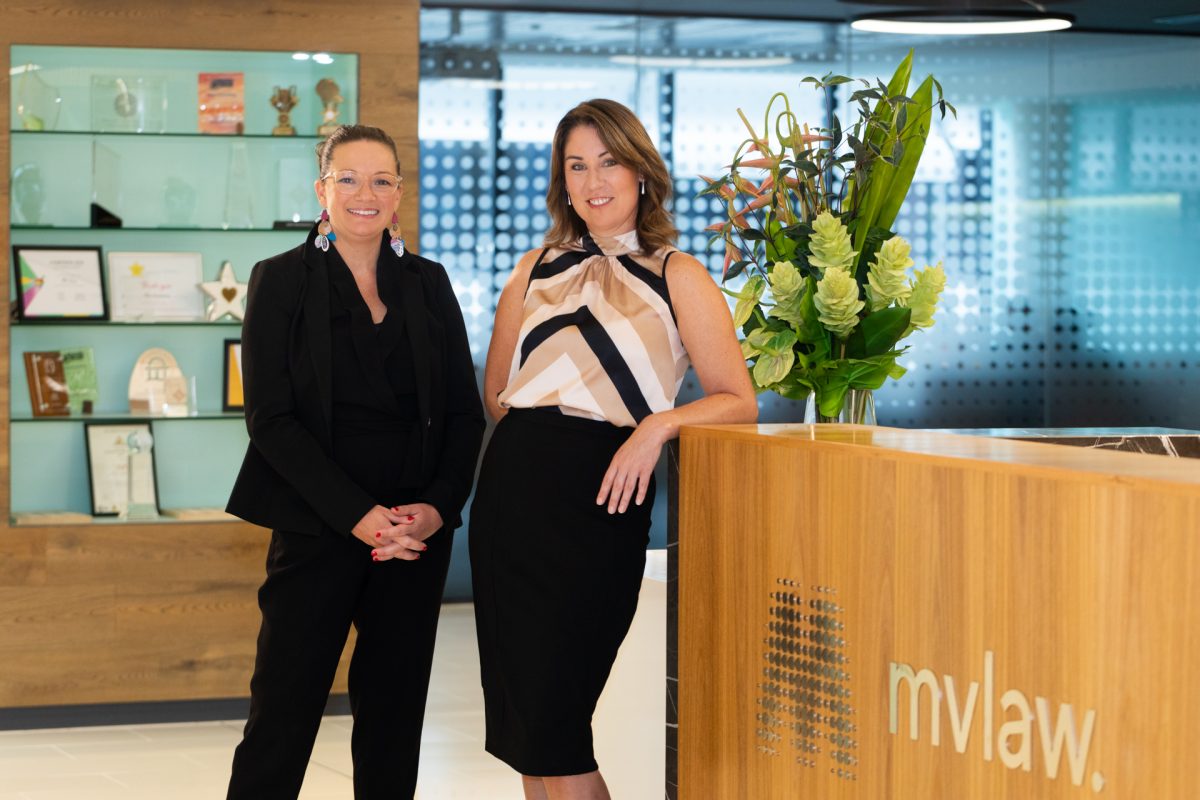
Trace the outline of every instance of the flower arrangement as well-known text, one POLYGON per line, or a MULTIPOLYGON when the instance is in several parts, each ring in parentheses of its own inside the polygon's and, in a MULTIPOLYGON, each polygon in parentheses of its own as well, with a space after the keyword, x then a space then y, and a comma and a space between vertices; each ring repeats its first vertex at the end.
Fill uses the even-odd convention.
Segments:
MULTIPOLYGON (((725 283, 746 271, 747 279, 739 291, 724 290, 737 299, 734 316, 745 337, 740 341, 756 389, 795 399, 814 397, 820 420, 838 419, 849 392, 879 389, 888 378, 899 379, 906 370, 895 362, 908 349, 898 344, 913 331, 931 326, 946 279, 940 263, 911 272, 910 244, 890 230, 913 180, 927 137, 934 106, 944 115, 955 108, 943 99, 941 85, 929 75, 910 97, 906 94, 912 70, 911 50, 887 85, 859 80, 862 85, 848 97, 858 116, 848 130, 833 113, 830 127, 810 128, 797 122, 786 93, 776 93, 768 103, 760 135, 739 108, 738 112, 750 135, 738 148, 728 173, 715 180, 701 176, 708 185, 700 194, 722 198, 728 218, 709 227, 725 247, 725 283), (756 184, 743 173, 767 174, 756 184)), ((830 104, 833 87, 854 82, 845 76, 804 77, 830 104)))

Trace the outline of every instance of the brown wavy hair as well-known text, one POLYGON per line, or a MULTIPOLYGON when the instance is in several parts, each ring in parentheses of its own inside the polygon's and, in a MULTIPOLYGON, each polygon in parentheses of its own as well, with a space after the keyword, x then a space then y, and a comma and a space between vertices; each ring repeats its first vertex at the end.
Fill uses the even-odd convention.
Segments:
POLYGON ((643 252, 651 253, 675 244, 678 234, 667 206, 672 194, 672 184, 669 172, 643 125, 632 111, 620 103, 606 99, 593 99, 581 103, 566 114, 559 123, 553 137, 550 174, 545 203, 552 223, 545 237, 545 246, 550 247, 565 245, 582 237, 587 231, 584 221, 568 203, 565 179, 565 143, 571 131, 582 124, 592 127, 617 163, 638 173, 645 183, 645 195, 639 195, 636 229, 643 252))

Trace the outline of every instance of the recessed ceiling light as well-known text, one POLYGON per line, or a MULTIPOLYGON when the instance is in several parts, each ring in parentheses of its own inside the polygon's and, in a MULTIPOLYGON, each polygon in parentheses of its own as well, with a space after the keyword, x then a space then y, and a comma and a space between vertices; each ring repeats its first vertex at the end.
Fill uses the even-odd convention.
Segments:
POLYGON ((296 52, 292 54, 292 60, 302 61, 309 60, 311 56, 307 53, 303 52, 296 52))
POLYGON ((317 63, 325 65, 333 63, 334 59, 327 53, 321 52, 313 55, 312 60, 317 63))
POLYGON ((1073 25, 1073 18, 1067 15, 1055 14, 1033 14, 999 11, 970 10, 961 12, 936 11, 924 12, 903 12, 871 15, 857 18, 850 23, 853 29, 866 32, 914 35, 991 35, 1047 32, 1067 29, 1073 25))

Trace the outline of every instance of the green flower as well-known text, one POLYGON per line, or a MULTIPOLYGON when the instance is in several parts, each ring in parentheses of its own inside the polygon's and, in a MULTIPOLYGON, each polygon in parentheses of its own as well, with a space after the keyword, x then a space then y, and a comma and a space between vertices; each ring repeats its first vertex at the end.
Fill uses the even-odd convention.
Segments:
POLYGON ((941 292, 945 289, 946 277, 940 261, 934 266, 929 266, 916 272, 911 284, 911 294, 906 303, 911 308, 910 329, 931 327, 934 323, 933 318, 941 292))
POLYGON ((769 280, 775 304, 769 315, 788 322, 800 323, 801 319, 801 305, 805 284, 805 280, 796 267, 790 261, 774 262, 769 278, 769 280))
POLYGON ((872 312, 887 307, 893 301, 899 301, 902 306, 911 293, 906 272, 914 263, 910 256, 911 246, 901 236, 894 236, 883 243, 877 252, 875 260, 871 262, 866 293, 872 312))
POLYGON ((742 327, 749 319, 761 299, 766 287, 766 282, 759 276, 755 275, 749 278, 738 293, 726 292, 737 298, 734 314, 734 325, 738 328, 742 327))
POLYGON ((866 305, 859 299, 859 286, 846 268, 827 268, 823 277, 817 284, 817 291, 814 301, 820 322, 835 335, 841 338, 846 338, 858 323, 858 314, 866 305))
POLYGON ((848 269, 852 264, 857 253, 851 249, 851 241, 846 228, 838 218, 833 216, 829 211, 823 211, 813 222, 814 232, 809 241, 811 254, 809 260, 811 264, 823 270, 833 268, 848 269))
POLYGON ((742 343, 743 354, 746 359, 757 358, 751 374, 757 388, 766 389, 784 379, 791 370, 795 360, 794 347, 797 340, 795 332, 791 330, 777 331, 759 329, 750 334, 742 343))

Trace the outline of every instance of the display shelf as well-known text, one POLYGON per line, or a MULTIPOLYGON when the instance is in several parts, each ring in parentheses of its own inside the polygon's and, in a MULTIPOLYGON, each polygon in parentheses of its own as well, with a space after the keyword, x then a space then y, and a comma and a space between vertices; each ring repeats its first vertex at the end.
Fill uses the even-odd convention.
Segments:
POLYGON ((15 327, 54 327, 58 326, 81 327, 196 327, 202 328, 215 327, 229 329, 240 329, 242 322, 229 320, 213 321, 198 320, 190 321, 138 321, 116 320, 94 320, 90 319, 82 320, 60 319, 49 320, 33 319, 21 320, 14 317, 9 323, 15 327))
POLYGON ((31 521, 22 519, 16 516, 10 517, 9 523, 12 528, 32 528, 61 527, 65 524, 74 524, 102 526, 118 526, 131 525, 139 527, 157 525, 179 526, 184 525, 226 525, 241 522, 235 518, 205 519, 186 519, 162 516, 150 519, 134 520, 124 519, 114 516, 89 516, 86 522, 67 523, 36 520, 31 521))
POLYGON ((105 133, 64 135, 39 133, 11 137, 12 174, 11 226, 105 229, 92 226, 92 203, 121 219, 124 228, 151 229, 272 230, 276 220, 303 221, 316 219, 320 209, 314 190, 317 168, 314 139, 289 137, 112 135, 105 133))
POLYGON ((110 233, 132 232, 143 233, 282 233, 306 233, 310 224, 306 222, 304 228, 296 227, 279 228, 271 227, 230 227, 164 226, 141 227, 124 225, 120 227, 101 227, 66 225, 41 225, 13 224, 10 229, 14 232, 27 231, 50 232, 92 232, 106 235, 110 233))
POLYGON ((290 110, 291 124, 299 136, 316 136, 325 107, 316 87, 323 80, 335 81, 341 98, 338 121, 352 121, 357 117, 358 97, 357 85, 358 57, 354 54, 322 53, 320 59, 297 60, 293 52, 14 45, 10 50, 11 128, 26 131, 40 127, 42 131, 162 134, 173 135, 199 134, 201 127, 201 74, 223 73, 241 75, 242 135, 269 137, 279 121, 272 99, 277 89, 295 87, 296 105, 290 110))
POLYGON ((11 128, 10 133, 16 141, 25 137, 87 137, 91 138, 108 137, 121 139, 130 138, 134 139, 151 137, 156 139, 179 138, 214 140, 248 140, 299 141, 306 142, 315 147, 316 143, 323 140, 324 136, 310 135, 283 135, 266 133, 216 134, 193 132, 153 132, 86 130, 74 130, 34 131, 11 128))
MULTIPOLYGON (((313 187, 317 174, 316 148, 326 107, 316 88, 336 84, 340 100, 336 122, 354 122, 358 115, 358 56, 336 52, 298 61, 291 52, 11 45, 10 120, 6 124, 12 176, 8 221, 11 242, 19 246, 101 247, 107 285, 109 252, 199 252, 204 280, 215 280, 224 262, 230 262, 239 281, 248 281, 251 265, 302 242, 319 211, 313 187), (206 102, 207 73, 227 73, 240 80, 243 114, 240 126, 224 133, 212 130, 206 102), (289 112, 294 134, 274 135, 281 121, 272 96, 294 87, 296 104, 289 112), (92 227, 92 202, 121 219, 122 227, 92 227), (275 228, 280 220, 301 224, 295 227, 275 228)), ((240 338, 240 321, 9 320, 9 439, 11 515, 58 508, 78 512, 88 509, 86 464, 81 423, 154 422, 160 501, 164 506, 201 507, 223 505, 247 442, 243 414, 222 412, 225 341, 240 338), (92 415, 33 417, 22 356, 26 352, 62 350, 84 346, 93 348, 99 397, 92 415), (138 355, 153 346, 171 351, 184 374, 195 378, 202 413, 193 417, 152 416, 125 411, 130 375, 138 355)))
POLYGON ((244 420, 244 412, 202 411, 195 415, 185 416, 171 416, 138 414, 131 412, 121 412, 99 411, 89 415, 49 416, 34 416, 30 414, 13 415, 10 421, 15 424, 37 423, 41 424, 54 423, 112 423, 117 424, 131 422, 182 422, 202 420, 244 420))

